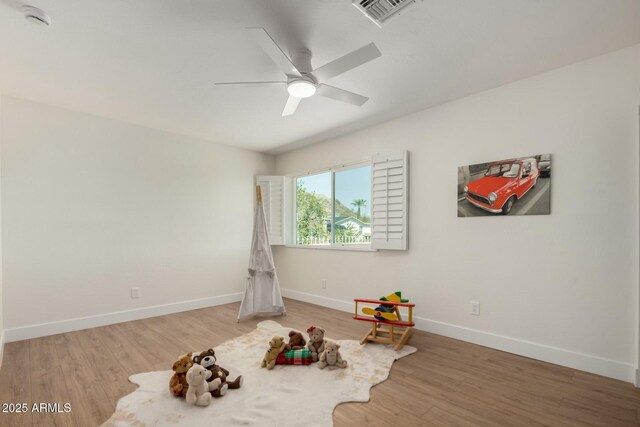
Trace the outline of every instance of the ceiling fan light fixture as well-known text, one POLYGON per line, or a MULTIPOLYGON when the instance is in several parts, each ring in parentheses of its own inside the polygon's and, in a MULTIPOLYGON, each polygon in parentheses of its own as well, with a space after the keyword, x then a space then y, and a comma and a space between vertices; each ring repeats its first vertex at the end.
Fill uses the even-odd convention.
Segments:
POLYGON ((299 98, 306 98, 310 97, 314 95, 316 91, 316 85, 306 80, 294 80, 288 84, 287 90, 291 96, 299 98))

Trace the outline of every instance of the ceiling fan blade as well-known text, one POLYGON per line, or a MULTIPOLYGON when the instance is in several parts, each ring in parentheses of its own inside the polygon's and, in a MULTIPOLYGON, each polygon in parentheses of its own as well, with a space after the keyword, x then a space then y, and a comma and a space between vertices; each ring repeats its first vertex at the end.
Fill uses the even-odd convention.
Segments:
POLYGON ((336 100, 352 104, 352 105, 361 106, 370 98, 360 95, 341 89, 325 84, 321 84, 317 87, 316 94, 322 96, 336 100))
POLYGON ((282 112, 282 117, 289 116, 294 114, 301 100, 302 99, 297 97, 291 96, 290 95, 285 106, 282 112))
POLYGON ((363 47, 341 57, 313 71, 314 76, 321 81, 325 81, 379 57, 382 55, 374 43, 371 43, 363 47))
POLYGON ((250 33, 256 42, 272 60, 280 69, 285 75, 300 75, 300 73, 292 63, 289 58, 271 37, 263 27, 251 27, 250 28, 246 28, 250 33))
POLYGON ((265 81, 261 82, 217 82, 213 85, 222 86, 279 86, 288 84, 284 81, 265 81))

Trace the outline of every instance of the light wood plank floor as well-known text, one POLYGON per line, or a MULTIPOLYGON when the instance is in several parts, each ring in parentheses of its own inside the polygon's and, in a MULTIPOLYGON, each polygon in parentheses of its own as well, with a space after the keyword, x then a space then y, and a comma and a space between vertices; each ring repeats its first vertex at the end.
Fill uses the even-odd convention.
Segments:
MULTIPOLYGON (((395 363, 388 380, 372 389, 370 402, 344 404, 337 407, 333 417, 335 426, 372 425, 415 426, 640 426, 640 391, 630 384, 474 345, 432 334, 417 331, 409 342, 420 351, 395 363)), ((185 351, 209 348, 254 329, 260 318, 239 323, 234 322, 239 308, 238 303, 7 344, 0 376, 0 403, 71 402, 73 412, 66 414, 0 414, 0 426, 95 426, 106 420, 114 411, 117 400, 135 389, 128 381, 128 375, 146 371, 170 369, 174 358, 185 351)), ((312 323, 327 328, 329 337, 337 339, 360 339, 368 329, 365 323, 352 320, 350 314, 286 299, 288 317, 275 319, 284 325, 303 330, 312 323)))

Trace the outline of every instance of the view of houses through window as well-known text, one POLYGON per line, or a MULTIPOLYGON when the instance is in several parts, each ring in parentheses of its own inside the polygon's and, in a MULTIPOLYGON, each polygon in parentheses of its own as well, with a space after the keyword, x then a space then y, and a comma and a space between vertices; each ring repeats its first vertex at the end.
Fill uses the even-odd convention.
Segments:
POLYGON ((355 245, 370 244, 371 238, 371 205, 370 201, 371 187, 371 166, 367 165, 296 178, 296 244, 303 245, 329 245, 333 244, 346 245, 355 245), (332 192, 332 177, 334 187, 332 192))

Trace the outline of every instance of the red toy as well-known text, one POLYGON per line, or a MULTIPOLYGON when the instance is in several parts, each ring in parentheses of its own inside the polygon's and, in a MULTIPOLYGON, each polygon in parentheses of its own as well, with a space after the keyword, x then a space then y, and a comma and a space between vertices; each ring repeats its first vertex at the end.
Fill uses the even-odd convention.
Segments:
POLYGON ((382 297, 380 300, 360 299, 354 299, 355 305, 355 310, 354 319, 362 321, 373 322, 373 325, 370 330, 361 341, 362 345, 371 342, 377 342, 387 344, 393 344, 396 351, 402 348, 409 338, 415 325, 412 318, 412 311, 415 304, 408 303, 408 300, 402 299, 400 292, 396 292, 386 297, 382 297), (375 309, 368 307, 363 307, 362 312, 374 317, 363 316, 358 313, 358 303, 371 304, 378 305, 375 309), (400 310, 400 308, 407 308, 408 321, 403 320, 400 310))

